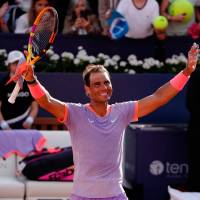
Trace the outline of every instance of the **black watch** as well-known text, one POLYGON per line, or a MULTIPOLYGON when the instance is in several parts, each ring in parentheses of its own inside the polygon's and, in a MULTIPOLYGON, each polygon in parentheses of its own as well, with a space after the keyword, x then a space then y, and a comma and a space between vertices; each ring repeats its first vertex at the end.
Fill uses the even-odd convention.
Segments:
POLYGON ((27 81, 25 82, 29 85, 34 84, 37 82, 37 79, 33 79, 32 81, 27 81))

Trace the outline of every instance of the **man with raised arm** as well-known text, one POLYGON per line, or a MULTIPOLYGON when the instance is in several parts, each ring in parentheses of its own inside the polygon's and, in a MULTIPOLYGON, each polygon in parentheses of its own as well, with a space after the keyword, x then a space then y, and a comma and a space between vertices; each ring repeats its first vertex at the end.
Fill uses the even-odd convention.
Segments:
POLYGON ((196 68, 199 50, 198 44, 193 44, 188 54, 188 62, 186 67, 180 73, 175 76, 168 82, 160 87, 151 95, 139 100, 110 104, 109 101, 112 95, 112 85, 109 73, 102 65, 88 65, 83 72, 83 76, 85 92, 90 100, 87 104, 82 104, 63 102, 53 98, 37 79, 31 66, 24 64, 19 67, 18 71, 14 78, 16 78, 19 74, 23 74, 33 97, 34 97, 41 107, 53 114, 57 119, 65 124, 70 132, 72 144, 75 167, 74 183, 72 193, 70 199, 75 200, 99 199, 106 200, 123 200, 127 199, 124 191, 122 187, 122 143, 125 130, 129 123, 147 115, 168 102, 179 93, 187 82, 191 74, 196 68))

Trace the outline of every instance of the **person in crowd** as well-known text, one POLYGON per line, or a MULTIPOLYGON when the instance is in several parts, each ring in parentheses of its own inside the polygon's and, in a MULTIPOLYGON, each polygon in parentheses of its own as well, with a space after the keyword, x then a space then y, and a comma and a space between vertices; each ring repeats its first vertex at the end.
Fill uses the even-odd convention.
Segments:
POLYGON ((59 20, 58 29, 58 33, 61 33, 63 29, 64 25, 64 22, 66 14, 66 10, 68 10, 69 9, 69 5, 70 1, 62 0, 51 0, 51 4, 57 11, 59 20))
POLYGON ((15 73, 19 60, 24 58, 25 60, 23 53, 19 51, 15 50, 11 51, 8 55, 7 63, 9 72, 8 73, 1 81, 0 86, 0 127, 2 130, 19 129, 30 129, 33 122, 38 112, 38 106, 37 102, 33 99, 29 91, 26 83, 24 81, 22 90, 19 93, 15 103, 11 105, 8 101, 8 99, 11 93, 15 86, 15 82, 9 85, 6 85, 6 83, 9 79, 15 73))
POLYGON ((58 120, 66 125, 70 133, 73 150, 73 154, 75 169, 74 179, 72 192, 70 200, 87 200, 92 199, 113 200, 127 200, 122 185, 122 170, 123 138, 125 130, 129 123, 149 114, 168 102, 179 93, 187 82, 191 74, 196 68, 199 50, 199 46, 194 43, 189 51, 187 66, 169 81, 159 88, 151 95, 143 98, 139 100, 116 103, 110 105, 109 101, 112 95, 113 90, 110 75, 106 68, 102 65, 97 65, 91 64, 87 66, 83 72, 84 89, 89 101, 87 104, 63 102, 53 98, 37 79, 35 75, 34 70, 31 66, 25 63, 19 66, 17 71, 11 80, 16 80, 19 75, 23 75, 27 83, 31 93, 41 107, 55 116, 58 120))
POLYGON ((152 38, 155 42, 155 48, 154 50, 155 54, 155 58, 161 61, 162 63, 165 59, 165 45, 166 33, 166 29, 158 29, 153 26, 153 23, 156 17, 160 16, 159 9, 159 5, 157 1, 155 0, 121 0, 118 5, 117 7, 117 11, 122 14, 125 18, 128 24, 129 29, 127 35, 126 33, 125 37, 135 39, 141 39, 152 38))
POLYGON ((30 9, 29 9, 28 13, 26 13, 20 16, 16 21, 16 26, 15 33, 30 33, 31 28, 34 22, 34 21, 41 10, 49 5, 49 0, 32 0, 30 9))
POLYGON ((1 22, 4 22, 4 28, 2 32, 7 32, 14 33, 16 25, 16 20, 28 10, 30 6, 30 0, 14 0, 12 1, 6 1, 4 7, 3 17, 2 14, 0 14, 1 18, 1 22))
POLYGON ((28 12, 31 6, 31 0, 15 0, 15 4, 21 8, 24 12, 28 12))
POLYGON ((5 16, 9 8, 9 6, 8 1, 3 1, 2 3, 1 1, 0 8, 0 32, 5 32, 5 33, 9 32, 8 25, 7 27, 7 22, 5 20, 5 16))
POLYGON ((90 9, 87 0, 72 0, 69 8, 68 13, 66 16, 63 30, 63 34, 73 33, 74 34, 81 35, 96 34, 100 34, 101 32, 101 30, 98 18, 97 17, 90 9))
POLYGON ((185 18, 186 17, 184 13, 179 15, 173 16, 171 16, 169 12, 169 8, 172 2, 174 2, 174 0, 162 0, 161 2, 160 9, 161 15, 162 15, 168 18, 169 24, 167 28, 166 33, 169 36, 183 36, 188 34, 188 30, 197 19, 198 23, 200 19, 200 12, 198 8, 200 5, 200 1, 198 0, 188 0, 194 7, 194 12, 191 19, 187 22, 184 22, 185 18))
POLYGON ((200 148, 199 141, 200 141, 199 126, 200 100, 199 85, 200 87, 200 71, 198 68, 192 75, 189 82, 186 95, 186 106, 190 114, 190 119, 188 125, 188 148, 189 152, 188 156, 189 164, 189 171, 187 184, 186 189, 189 191, 193 191, 200 192, 200 166, 198 154, 200 152, 200 148))
POLYGON ((112 11, 112 10, 116 10, 118 4, 120 0, 102 0, 98 2, 98 11, 99 17, 101 24, 102 30, 103 28, 102 33, 102 35, 108 36, 109 34, 109 25, 107 24, 107 20, 110 15, 112 11))
POLYGON ((158 15, 159 17, 159 5, 157 1, 155 0, 121 0, 118 5, 117 7, 117 11, 123 15, 128 23, 129 29, 128 34, 127 32, 126 37, 136 39, 143 39, 148 37, 153 36, 154 32, 156 33, 156 37, 161 40, 165 39, 165 30, 157 30, 153 28, 152 23, 153 25, 153 21, 158 15))
POLYGON ((9 32, 14 33, 16 26, 16 21, 19 17, 25 13, 26 13, 30 6, 30 0, 15 0, 14 3, 10 3, 9 9, 7 13, 7 23, 9 30, 9 32))

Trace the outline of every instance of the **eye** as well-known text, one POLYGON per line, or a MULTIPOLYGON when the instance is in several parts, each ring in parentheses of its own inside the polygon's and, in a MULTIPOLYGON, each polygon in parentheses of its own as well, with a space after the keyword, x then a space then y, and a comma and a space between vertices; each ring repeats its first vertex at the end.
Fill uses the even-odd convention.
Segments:
POLYGON ((107 86, 111 85, 110 84, 110 81, 106 81, 103 83, 107 86))
POLYGON ((97 83, 94 83, 94 87, 100 87, 101 84, 99 82, 95 82, 97 83))

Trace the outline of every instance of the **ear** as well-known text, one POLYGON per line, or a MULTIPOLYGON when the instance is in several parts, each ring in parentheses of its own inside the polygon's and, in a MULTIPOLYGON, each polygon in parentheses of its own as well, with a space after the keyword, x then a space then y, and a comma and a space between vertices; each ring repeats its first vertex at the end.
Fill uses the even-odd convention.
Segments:
POLYGON ((85 92, 86 96, 89 96, 90 92, 90 88, 86 85, 84 85, 85 92))

